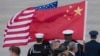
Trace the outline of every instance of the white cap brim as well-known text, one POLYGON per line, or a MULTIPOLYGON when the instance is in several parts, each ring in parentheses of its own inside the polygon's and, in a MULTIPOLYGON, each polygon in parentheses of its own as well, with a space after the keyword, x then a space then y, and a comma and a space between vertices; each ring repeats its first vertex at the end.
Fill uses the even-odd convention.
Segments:
POLYGON ((36 33, 35 36, 37 38, 43 38, 44 36, 44 34, 42 33, 36 33))
POLYGON ((65 30, 61 33, 66 34, 73 34, 75 32, 72 30, 65 30))

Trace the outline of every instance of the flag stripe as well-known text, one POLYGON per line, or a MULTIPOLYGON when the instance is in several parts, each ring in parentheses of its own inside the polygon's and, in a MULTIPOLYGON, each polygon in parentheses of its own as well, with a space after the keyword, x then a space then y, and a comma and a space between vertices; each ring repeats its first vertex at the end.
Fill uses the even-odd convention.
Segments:
POLYGON ((23 33, 17 34, 6 35, 5 38, 17 37, 24 37, 29 35, 28 31, 27 33, 23 33))
POLYGON ((30 14, 28 15, 27 15, 19 17, 19 19, 31 18, 33 15, 34 14, 30 14))
POLYGON ((7 32, 8 35, 15 34, 26 33, 30 30, 24 30, 26 31, 22 31, 14 32, 7 32))
POLYGON ((26 13, 24 14, 35 12, 35 10, 26 10, 22 13, 26 13))
POLYGON ((15 46, 20 46, 27 45, 27 42, 23 42, 25 43, 16 43, 6 44, 4 43, 3 47, 9 47, 14 45, 15 46))
POLYGON ((11 44, 16 43, 21 43, 28 42, 28 41, 27 37, 26 39, 21 40, 23 39, 15 40, 11 40, 3 42, 6 44, 10 44, 13 43, 11 44))
POLYGON ((12 24, 7 25, 9 26, 14 26, 27 24, 31 22, 33 20, 28 20, 26 21, 16 22, 12 24))
POLYGON ((17 32, 21 30, 24 31, 24 30, 28 30, 29 28, 29 26, 24 27, 18 28, 10 29, 6 32, 15 32, 16 31, 17 32))
POLYGON ((6 31, 9 27, 9 29, 19 28, 29 26, 30 22, 29 24, 27 24, 15 26, 11 27, 13 26, 7 26, 6 31))
POLYGON ((19 40, 22 39, 22 40, 27 38, 28 36, 24 37, 17 37, 7 38, 3 41, 15 40, 19 40))
POLYGON ((14 20, 18 17, 17 16, 21 14, 21 12, 19 12, 16 14, 15 15, 10 21, 10 24, 8 21, 8 25, 12 24, 13 22, 14 24, 14 20))

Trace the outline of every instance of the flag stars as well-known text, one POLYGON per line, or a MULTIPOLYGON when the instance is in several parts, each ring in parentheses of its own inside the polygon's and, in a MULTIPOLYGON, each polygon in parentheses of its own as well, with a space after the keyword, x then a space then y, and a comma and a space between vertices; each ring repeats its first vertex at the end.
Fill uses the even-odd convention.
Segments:
POLYGON ((69 18, 65 13, 63 17, 68 20, 71 20, 71 18, 69 18))
POLYGON ((36 10, 40 10, 47 9, 56 8, 57 6, 57 1, 49 4, 36 7, 35 8, 36 10))
POLYGON ((58 3, 56 2, 54 3, 52 4, 55 5, 58 3))
POLYGON ((66 14, 63 15, 64 18, 68 20, 70 20, 72 19, 68 16, 67 16, 67 12, 68 14, 69 12, 68 8, 65 12, 66 12, 66 14))
POLYGON ((66 8, 66 12, 65 10, 66 14, 64 14, 64 18, 68 19, 66 20, 71 20, 70 16, 68 15, 70 11, 69 10, 73 8, 71 4, 67 10, 66 8))
POLYGON ((75 17, 77 15, 81 15, 81 13, 83 9, 78 6, 76 10, 74 10, 75 14, 75 17))

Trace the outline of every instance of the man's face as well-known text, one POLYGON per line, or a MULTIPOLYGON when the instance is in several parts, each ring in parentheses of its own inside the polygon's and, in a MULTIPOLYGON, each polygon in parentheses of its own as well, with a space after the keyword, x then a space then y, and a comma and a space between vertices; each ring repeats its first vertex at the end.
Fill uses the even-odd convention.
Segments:
POLYGON ((74 50, 75 54, 78 50, 78 48, 75 48, 74 50))
POLYGON ((72 40, 72 36, 65 36, 65 40, 72 40))
POLYGON ((37 43, 38 42, 42 42, 44 40, 41 38, 36 38, 37 43))
POLYGON ((15 53, 10 50, 10 56, 17 56, 15 53))

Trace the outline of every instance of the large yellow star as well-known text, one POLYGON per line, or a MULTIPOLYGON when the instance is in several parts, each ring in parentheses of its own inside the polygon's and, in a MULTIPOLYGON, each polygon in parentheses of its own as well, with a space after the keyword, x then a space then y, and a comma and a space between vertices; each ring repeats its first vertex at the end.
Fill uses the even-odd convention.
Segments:
POLYGON ((75 14, 75 17, 77 15, 81 15, 81 11, 84 10, 78 6, 76 10, 74 10, 75 14))

